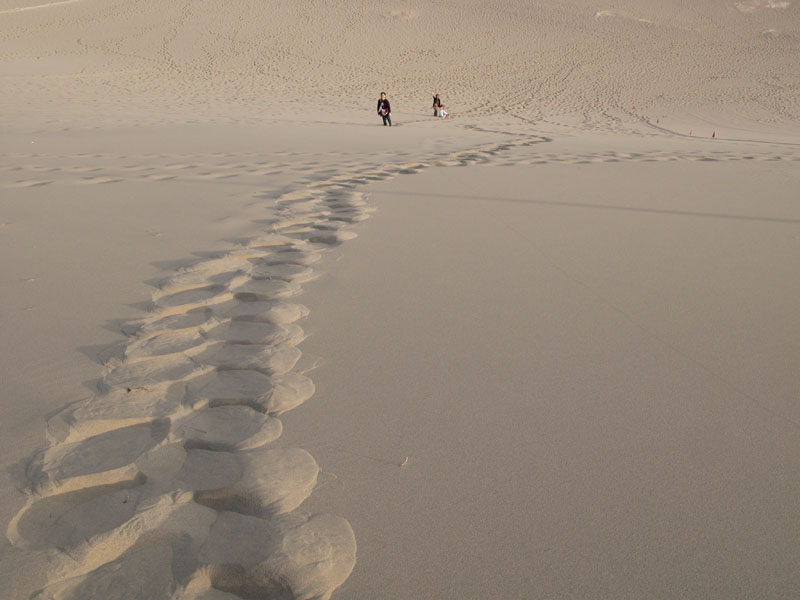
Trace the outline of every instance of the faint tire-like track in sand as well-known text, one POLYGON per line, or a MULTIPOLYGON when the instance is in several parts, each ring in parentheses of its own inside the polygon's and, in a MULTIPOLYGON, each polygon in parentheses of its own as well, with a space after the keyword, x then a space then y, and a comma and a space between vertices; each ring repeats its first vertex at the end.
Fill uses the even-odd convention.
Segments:
POLYGON ((33 10, 41 9, 61 5, 75 3, 81 0, 59 0, 61 1, 52 2, 44 4, 25 7, 21 7, 15 8, 10 9, 0 10, 0 14, 14 13, 33 10))

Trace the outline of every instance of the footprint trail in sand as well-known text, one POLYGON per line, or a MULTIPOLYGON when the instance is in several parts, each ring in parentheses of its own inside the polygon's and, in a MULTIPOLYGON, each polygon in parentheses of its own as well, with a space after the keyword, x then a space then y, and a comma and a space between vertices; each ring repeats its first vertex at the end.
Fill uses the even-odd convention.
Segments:
MULTIPOLYGON (((48 420, 48 448, 29 466, 30 500, 9 524, 8 535, 15 545, 49 554, 49 582, 34 598, 58 600, 137 597, 218 600, 240 598, 327 598, 347 579, 356 562, 356 540, 348 521, 336 515, 304 513, 298 509, 317 484, 319 466, 306 449, 276 445, 284 429, 279 416, 311 398, 316 388, 307 374, 297 369, 304 332, 300 324, 310 311, 297 301, 305 283, 315 278, 314 266, 326 252, 357 236, 352 226, 368 219, 372 210, 359 186, 429 168, 485 164, 493 166, 632 161, 798 160, 796 153, 756 155, 732 152, 605 152, 581 154, 540 153, 536 148, 550 138, 503 131, 507 139, 403 164, 349 163, 342 171, 325 174, 277 197, 263 233, 172 274, 153 293, 151 310, 141 319, 122 326, 129 340, 118 356, 108 361, 97 394, 48 420)), ((255 199, 269 198, 271 192, 262 190, 255 199)), ((182 163, 168 166, 173 171, 187 168, 182 163)))
POLYGON ((296 301, 304 283, 315 277, 313 266, 325 252, 357 236, 351 226, 369 218, 371 209, 357 186, 434 166, 465 165, 488 161, 511 145, 536 143, 542 139, 529 137, 517 142, 494 143, 422 162, 383 166, 368 164, 280 195, 264 233, 172 274, 152 296, 152 309, 141 319, 122 326, 129 339, 120 355, 109 360, 95 396, 63 410, 48 421, 48 446, 27 469, 32 491, 28 502, 9 524, 8 537, 18 546, 47 553, 51 566, 48 584, 33 597, 40 599, 75 600, 90 597, 121 598, 133 597, 219 600, 252 597, 326 598, 347 579, 356 561, 356 539, 346 519, 328 514, 309 515, 297 510, 316 485, 320 467, 306 450, 275 445, 282 432, 281 414, 310 399, 315 389, 310 377, 296 369, 305 335, 300 323, 310 312, 296 301), (146 582, 136 573, 147 573, 146 582))

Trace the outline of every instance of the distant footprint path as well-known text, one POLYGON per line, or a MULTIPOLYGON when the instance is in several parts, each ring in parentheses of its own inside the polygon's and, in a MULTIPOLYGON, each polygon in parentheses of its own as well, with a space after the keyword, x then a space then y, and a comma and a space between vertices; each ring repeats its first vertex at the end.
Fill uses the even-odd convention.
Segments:
MULTIPOLYGON (((382 168, 355 158, 346 157, 337 161, 336 167, 344 174, 332 176, 330 168, 320 167, 314 156, 298 155, 269 160, 258 157, 234 164, 216 161, 211 156, 189 155, 123 157, 106 155, 79 157, 87 164, 75 164, 75 156, 28 154, 12 154, 0 155, 6 164, 0 164, 0 171, 11 174, 0 186, 11 188, 29 188, 53 185, 111 185, 116 183, 157 181, 196 182, 234 180, 238 182, 254 183, 261 177, 277 175, 291 175, 294 181, 304 181, 307 186, 323 186, 339 183, 357 185, 386 178, 391 175, 411 173, 428 166, 461 166, 469 164, 528 165, 559 163, 683 161, 777 161, 800 162, 800 157, 795 150, 763 152, 719 150, 671 151, 647 151, 632 153, 606 151, 579 154, 518 152, 502 161, 498 157, 512 147, 518 150, 549 140, 543 137, 528 139, 524 136, 516 140, 454 153, 441 157, 430 158, 426 163, 408 163, 400 169, 388 167, 382 168), (119 162, 119 158, 136 160, 120 167, 103 166, 104 162, 119 162), (59 166, 39 166, 35 160, 58 161, 59 166), (187 157, 194 160, 184 163, 170 163, 165 160, 187 157)), ((487 130, 470 126, 471 130, 519 136, 510 132, 487 130)))

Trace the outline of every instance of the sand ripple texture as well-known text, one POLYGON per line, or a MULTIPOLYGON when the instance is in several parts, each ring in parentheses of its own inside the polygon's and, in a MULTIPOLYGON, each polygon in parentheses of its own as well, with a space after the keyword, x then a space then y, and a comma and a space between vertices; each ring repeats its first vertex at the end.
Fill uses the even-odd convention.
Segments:
POLYGON ((398 6, 348 0, 334 3, 236 0, 222 3, 109 0, 101 2, 2 1, 4 41, 0 42, 0 105, 11 122, 31 110, 20 98, 30 98, 57 122, 79 110, 97 120, 98 89, 106 103, 122 110, 146 105, 153 119, 179 112, 201 120, 220 118, 222 106, 250 107, 250 113, 273 113, 282 105, 286 114, 335 110, 324 107, 371 109, 379 88, 386 88, 398 111, 427 111, 431 91, 443 92, 453 115, 482 116, 511 111, 536 119, 579 113, 592 125, 615 128, 614 111, 656 105, 667 114, 680 110, 744 105, 760 122, 799 121, 797 62, 800 3, 757 0, 717 0, 695 3, 654 0, 610 3, 601 0, 532 2, 467 0, 434 2, 411 0, 398 6))

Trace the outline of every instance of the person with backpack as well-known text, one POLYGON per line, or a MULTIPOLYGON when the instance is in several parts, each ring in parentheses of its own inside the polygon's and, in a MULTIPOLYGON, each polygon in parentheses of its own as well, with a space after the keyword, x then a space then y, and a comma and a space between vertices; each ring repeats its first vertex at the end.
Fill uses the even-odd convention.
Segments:
POLYGON ((389 125, 387 126, 392 126, 391 117, 391 107, 385 92, 381 92, 379 101, 378 99, 377 110, 378 114, 382 117, 384 126, 389 125))

